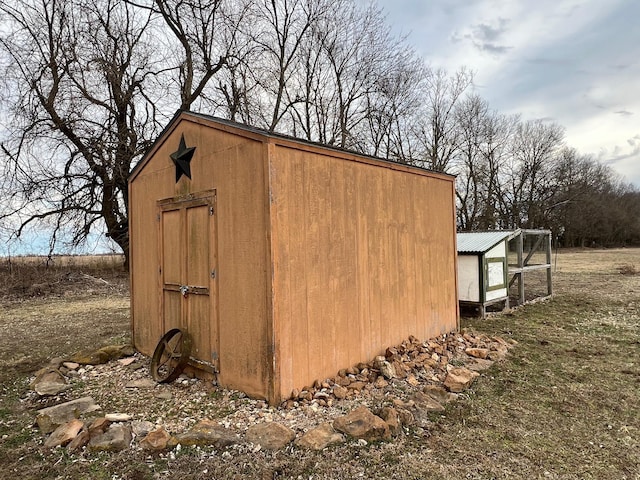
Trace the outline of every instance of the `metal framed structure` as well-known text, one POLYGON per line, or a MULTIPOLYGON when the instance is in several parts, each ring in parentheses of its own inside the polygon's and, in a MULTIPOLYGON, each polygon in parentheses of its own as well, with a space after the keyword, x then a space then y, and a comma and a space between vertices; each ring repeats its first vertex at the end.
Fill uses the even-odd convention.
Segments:
MULTIPOLYGON (((515 230, 457 233, 458 269, 458 294, 460 306, 476 308, 484 319, 488 307, 500 304, 506 309, 511 305, 519 305, 534 299, 550 297, 553 293, 551 267, 551 232, 547 230, 519 229, 515 230), (532 289, 527 290, 527 275, 543 270, 546 272, 543 295, 531 294, 532 289), (510 292, 515 283, 517 287, 517 294, 511 296, 510 292)), ((537 283, 536 287, 540 288, 540 281, 536 277, 537 283)))
POLYGON ((527 274, 543 270, 546 271, 546 295, 534 297, 538 298, 547 298, 553 295, 551 258, 552 254, 551 239, 551 230, 519 229, 512 232, 509 238, 509 252, 514 254, 516 263, 509 263, 508 271, 510 276, 509 289, 517 282, 517 296, 514 303, 518 305, 527 303, 526 278, 527 274))

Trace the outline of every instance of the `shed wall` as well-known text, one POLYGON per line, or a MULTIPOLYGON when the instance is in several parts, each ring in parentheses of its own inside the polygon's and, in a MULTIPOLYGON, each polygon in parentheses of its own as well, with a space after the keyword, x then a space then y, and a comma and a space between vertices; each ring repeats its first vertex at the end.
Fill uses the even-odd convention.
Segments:
POLYGON ((273 279, 274 336, 276 341, 278 382, 281 397, 287 397, 291 390, 334 375, 338 369, 371 359, 411 335, 424 339, 455 329, 457 325, 456 256, 453 192, 453 179, 446 177, 345 160, 328 154, 305 152, 284 146, 272 147, 270 166, 273 279))
POLYGON ((217 288, 218 316, 201 320, 219 322, 219 379, 221 384, 258 396, 267 397, 271 364, 268 346, 269 314, 267 293, 268 287, 268 211, 265 174, 266 150, 264 143, 235 135, 195 122, 181 119, 155 148, 147 162, 130 182, 130 206, 132 309, 133 342, 140 351, 150 355, 165 329, 160 313, 161 289, 158 278, 159 267, 157 209, 157 200, 184 196, 215 188, 217 199, 217 253, 216 277, 211 288, 217 288), (197 147, 191 163, 192 181, 183 176, 176 184, 174 165, 169 155, 176 151, 183 132, 188 147, 197 147))

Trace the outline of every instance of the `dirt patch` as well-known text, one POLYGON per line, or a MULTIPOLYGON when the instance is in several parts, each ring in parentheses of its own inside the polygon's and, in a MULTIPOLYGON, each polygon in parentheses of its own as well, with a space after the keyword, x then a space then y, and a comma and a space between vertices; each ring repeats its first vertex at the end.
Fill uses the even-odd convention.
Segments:
MULTIPOLYGON (((255 451, 245 444, 225 449, 187 447, 165 454, 151 455, 136 449, 117 454, 48 452, 42 448, 42 435, 32 427, 35 405, 28 399, 29 365, 40 366, 51 357, 129 339, 128 299, 111 293, 5 302, 0 318, 13 346, 0 351, 0 360, 3 364, 0 402, 0 464, 15 478, 95 478, 142 479, 165 478, 423 478, 449 479, 468 478, 606 478, 637 479, 640 474, 640 375, 640 275, 621 275, 619 265, 640 265, 640 249, 560 253, 554 260, 554 299, 482 319, 462 319, 463 327, 519 341, 507 360, 490 368, 455 402, 447 405, 445 412, 430 414, 426 428, 410 431, 391 442, 361 444, 353 440, 317 453, 292 446, 280 451, 255 451)), ((209 411, 208 415, 235 418, 252 400, 231 393, 224 402, 217 399, 218 392, 204 390, 200 401, 210 409, 233 403, 233 411, 209 411)), ((179 422, 201 415, 195 401, 193 414, 177 413, 174 402, 153 404, 159 415, 179 422)), ((128 406, 114 386, 113 399, 106 402, 106 408, 120 409, 128 406)), ((287 415, 287 409, 276 409, 272 416, 287 415)), ((256 403, 255 414, 268 411, 256 403)), ((398 382, 398 396, 402 395, 402 383, 398 382)), ((116 382, 108 375, 103 382, 116 382)))

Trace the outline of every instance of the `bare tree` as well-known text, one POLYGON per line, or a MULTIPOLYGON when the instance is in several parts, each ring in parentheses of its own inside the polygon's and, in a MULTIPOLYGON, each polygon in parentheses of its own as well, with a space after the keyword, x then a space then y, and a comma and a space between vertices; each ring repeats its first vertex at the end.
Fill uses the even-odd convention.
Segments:
POLYGON ((419 118, 425 68, 422 61, 410 50, 400 50, 376 80, 375 87, 366 95, 366 122, 360 130, 362 136, 368 143, 365 153, 390 159, 400 163, 411 164, 418 158, 420 148, 417 139, 412 134, 415 123, 419 118))
POLYGON ((564 247, 585 247, 593 244, 601 246, 617 246, 640 242, 640 218, 637 213, 640 209, 640 192, 632 186, 627 184, 608 167, 599 163, 589 156, 581 155, 573 148, 565 148, 559 153, 554 169, 554 176, 558 183, 552 203, 547 207, 546 216, 548 225, 564 247))
POLYGON ((161 25, 162 29, 167 26, 176 41, 167 43, 165 47, 173 58, 168 68, 178 70, 171 76, 171 81, 176 82, 180 98, 180 109, 190 109, 195 101, 201 99, 212 78, 227 64, 228 58, 234 50, 239 25, 247 14, 249 3, 238 0, 234 4, 234 9, 228 7, 229 2, 221 0, 154 0, 148 4, 137 3, 133 0, 127 0, 131 4, 160 15, 164 21, 161 25))
POLYGON ((506 116, 491 110, 487 102, 477 95, 472 93, 458 104, 455 111, 458 128, 459 147, 452 171, 458 175, 457 197, 458 201, 458 223, 463 230, 483 230, 496 228, 501 226, 498 209, 503 190, 502 180, 505 162, 509 153, 510 142, 515 128, 519 120, 517 116, 506 116))
POLYGON ((257 46, 249 60, 259 89, 255 89, 255 96, 249 100, 259 105, 261 114, 260 124, 270 131, 287 130, 287 126, 282 127, 281 122, 295 104, 302 101, 296 83, 292 81, 301 63, 301 53, 305 40, 314 24, 329 11, 331 0, 256 0, 253 4, 250 20, 245 26, 245 40, 257 46))
POLYGON ((342 1, 340 15, 335 15, 327 25, 329 33, 322 44, 322 50, 330 68, 331 76, 331 87, 335 89, 332 98, 335 102, 329 109, 333 116, 332 121, 335 134, 333 138, 329 139, 329 143, 345 148, 349 148, 364 151, 365 140, 357 135, 359 128, 364 122, 369 111, 367 107, 367 95, 374 91, 380 92, 384 87, 385 76, 393 69, 399 55, 402 55, 402 42, 393 37, 380 10, 373 3, 364 8, 342 1))
POLYGON ((505 170, 505 188, 501 197, 501 215, 504 226, 510 228, 522 227, 527 228, 540 228, 547 222, 544 217, 545 207, 552 199, 554 195, 554 183, 553 168, 557 154, 563 146, 564 129, 556 123, 547 123, 541 120, 533 120, 519 123, 512 137, 510 157, 505 170))
POLYGON ((128 260, 128 216, 127 179, 133 165, 147 150, 169 116, 179 107, 187 108, 202 95, 208 83, 227 58, 210 32, 229 17, 221 18, 220 2, 159 1, 153 6, 142 6, 122 0, 100 0, 90 3, 74 0, 0 0, 0 11, 7 21, 0 37, 0 47, 10 60, 3 72, 16 90, 11 93, 11 138, 2 144, 2 151, 11 164, 11 188, 15 207, 2 216, 21 215, 17 235, 33 222, 50 221, 53 228, 52 246, 61 230, 72 231, 72 243, 79 244, 93 229, 104 230, 122 250, 128 260))
POLYGON ((451 76, 443 69, 428 72, 426 80, 423 118, 418 121, 415 134, 421 140, 423 151, 423 165, 431 170, 446 172, 450 167, 458 146, 458 131, 455 118, 455 108, 468 88, 472 85, 473 74, 464 67, 451 76))

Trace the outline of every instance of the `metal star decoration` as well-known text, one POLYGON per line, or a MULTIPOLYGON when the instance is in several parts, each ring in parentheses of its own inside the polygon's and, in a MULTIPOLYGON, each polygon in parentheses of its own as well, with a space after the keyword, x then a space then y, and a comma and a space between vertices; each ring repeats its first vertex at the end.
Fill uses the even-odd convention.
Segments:
POLYGON ((186 147, 185 138, 184 140, 184 133, 181 137, 180 143, 177 151, 171 154, 170 156, 176 168, 176 183, 184 175, 191 179, 190 163, 195 151, 195 147, 186 147))

